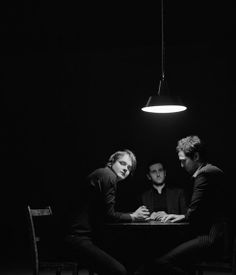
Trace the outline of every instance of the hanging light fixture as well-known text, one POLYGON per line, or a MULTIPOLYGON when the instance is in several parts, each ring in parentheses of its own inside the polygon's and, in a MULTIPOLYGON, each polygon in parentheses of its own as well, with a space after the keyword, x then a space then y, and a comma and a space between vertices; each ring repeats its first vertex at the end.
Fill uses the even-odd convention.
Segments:
POLYGON ((172 113, 179 112, 183 111, 187 109, 182 103, 181 99, 177 96, 171 96, 170 97, 167 83, 165 79, 165 70, 164 66, 165 64, 164 59, 165 55, 164 42, 164 6, 163 1, 165 0, 161 0, 161 69, 162 73, 161 78, 158 89, 158 92, 156 96, 150 96, 146 104, 142 109, 142 110, 146 112, 157 113, 172 113))

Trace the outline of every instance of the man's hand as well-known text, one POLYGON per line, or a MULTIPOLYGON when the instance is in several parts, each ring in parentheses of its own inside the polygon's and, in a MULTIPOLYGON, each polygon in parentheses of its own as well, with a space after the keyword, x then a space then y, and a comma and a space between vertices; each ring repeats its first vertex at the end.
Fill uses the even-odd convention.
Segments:
POLYGON ((130 214, 132 218, 133 221, 143 221, 147 219, 150 215, 150 213, 148 209, 147 210, 146 206, 140 206, 136 211, 131 214, 130 214))
POLYGON ((172 223, 176 222, 179 222, 184 220, 185 219, 185 215, 167 214, 169 215, 165 215, 161 218, 161 222, 165 223, 168 222, 174 222, 172 223))
POLYGON ((160 211, 156 212, 152 212, 152 213, 148 219, 149 220, 157 220, 157 221, 162 219, 165 215, 166 215, 168 214, 164 211, 160 211))

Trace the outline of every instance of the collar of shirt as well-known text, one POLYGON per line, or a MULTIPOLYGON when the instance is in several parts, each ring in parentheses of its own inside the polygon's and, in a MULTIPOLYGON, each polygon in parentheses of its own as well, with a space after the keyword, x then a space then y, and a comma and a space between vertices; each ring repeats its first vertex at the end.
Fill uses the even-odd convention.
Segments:
POLYGON ((109 168, 107 169, 110 170, 112 173, 112 175, 113 173, 116 179, 116 182, 119 181, 119 178, 115 172, 112 168, 112 167, 107 165, 105 168, 109 168))
POLYGON ((165 186, 165 184, 161 185, 162 186, 157 186, 153 184, 153 188, 158 191, 159 195, 161 193, 165 186))

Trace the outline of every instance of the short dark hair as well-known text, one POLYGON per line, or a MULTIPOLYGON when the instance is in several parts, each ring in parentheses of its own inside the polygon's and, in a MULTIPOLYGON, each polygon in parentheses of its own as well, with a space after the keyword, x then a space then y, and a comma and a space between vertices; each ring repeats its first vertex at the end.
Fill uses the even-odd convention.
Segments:
POLYGON ((166 166, 166 162, 162 159, 153 159, 149 160, 146 166, 146 173, 149 173, 150 166, 158 163, 162 164, 164 170, 166 170, 167 164, 166 166))
POLYGON ((204 160, 206 159, 206 150, 205 143, 196 135, 191 135, 189 136, 188 136, 179 140, 177 144, 176 151, 178 152, 182 151, 186 154, 185 155, 191 158, 193 158, 195 152, 198 152, 201 159, 204 160))
POLYGON ((124 150, 118 151, 117 151, 110 156, 108 162, 107 161, 107 166, 111 167, 120 157, 126 154, 129 155, 130 159, 131 159, 132 165, 130 172, 132 174, 133 174, 136 168, 137 164, 136 156, 135 155, 131 150, 125 149, 124 150))

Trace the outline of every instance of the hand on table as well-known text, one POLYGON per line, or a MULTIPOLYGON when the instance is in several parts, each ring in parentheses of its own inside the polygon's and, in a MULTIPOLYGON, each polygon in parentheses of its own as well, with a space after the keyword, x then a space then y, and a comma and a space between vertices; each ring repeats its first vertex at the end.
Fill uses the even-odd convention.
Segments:
POLYGON ((147 206, 140 206, 136 211, 131 214, 132 219, 135 221, 144 221, 150 216, 150 212, 149 211, 146 207, 147 206))
POLYGON ((174 222, 172 223, 176 222, 180 222, 184 220, 185 219, 185 215, 184 215, 169 214, 165 215, 161 218, 161 222, 165 223, 168 222, 174 222))
POLYGON ((150 220, 157 220, 157 221, 162 219, 165 215, 166 215, 168 214, 164 211, 159 211, 157 212, 153 212, 150 216, 150 220))

